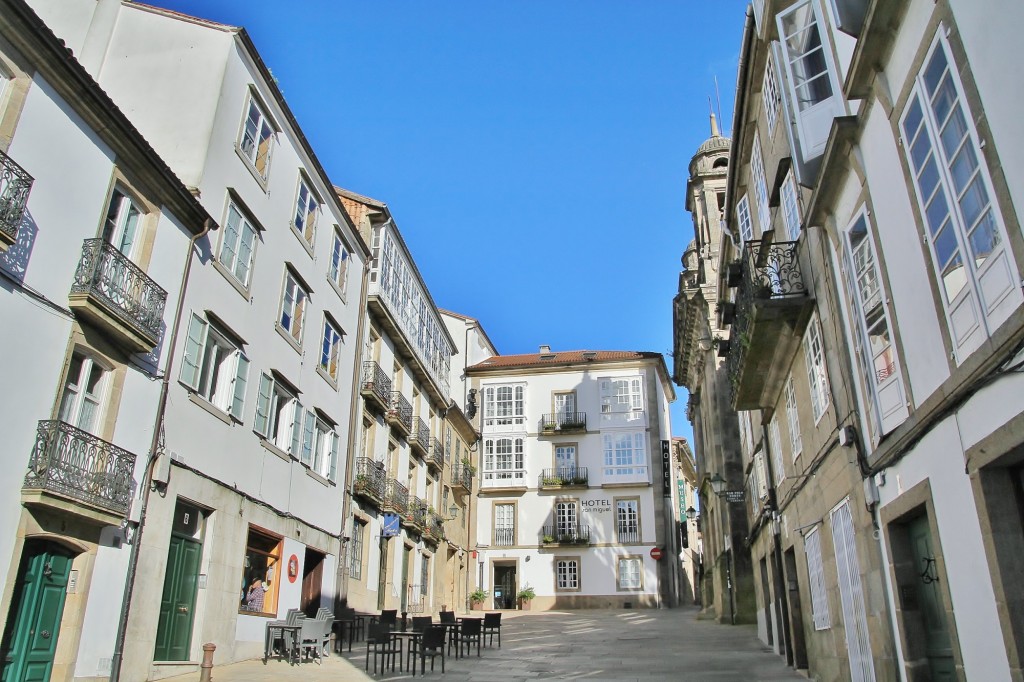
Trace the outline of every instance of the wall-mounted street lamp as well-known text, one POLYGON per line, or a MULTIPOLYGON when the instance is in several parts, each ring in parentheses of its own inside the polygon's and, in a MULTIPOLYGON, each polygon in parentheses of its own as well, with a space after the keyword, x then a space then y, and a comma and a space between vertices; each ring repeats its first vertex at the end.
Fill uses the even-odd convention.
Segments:
POLYGON ((449 516, 442 519, 445 522, 450 521, 455 519, 458 517, 459 507, 453 504, 449 508, 449 516))
POLYGON ((726 481, 719 473, 715 473, 709 480, 713 491, 716 495, 721 496, 725 490, 726 481))
POLYGON ((688 520, 693 521, 697 516, 697 511, 691 506, 686 509, 685 514, 688 520))

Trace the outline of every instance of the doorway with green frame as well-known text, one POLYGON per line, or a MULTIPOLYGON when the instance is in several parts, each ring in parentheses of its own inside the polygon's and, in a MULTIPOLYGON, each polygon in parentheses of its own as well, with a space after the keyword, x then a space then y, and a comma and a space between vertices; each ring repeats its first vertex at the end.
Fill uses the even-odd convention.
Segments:
POLYGON ((175 504, 175 512, 169 544, 153 660, 162 661, 189 661, 202 553, 203 512, 197 507, 179 500, 175 504))

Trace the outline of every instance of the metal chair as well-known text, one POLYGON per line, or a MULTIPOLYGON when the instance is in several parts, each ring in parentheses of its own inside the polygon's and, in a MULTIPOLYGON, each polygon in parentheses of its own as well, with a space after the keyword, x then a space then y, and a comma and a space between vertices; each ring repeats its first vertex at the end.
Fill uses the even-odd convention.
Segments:
MULTIPOLYGON (((418 655, 420 659, 420 665, 421 675, 425 675, 425 660, 428 655, 431 661, 431 670, 434 671, 435 662, 434 661, 435 657, 440 656, 442 664, 442 674, 445 674, 445 642, 446 628, 435 626, 431 626, 425 629, 418 647, 418 655)), ((415 676, 415 660, 412 667, 413 676, 415 676)))
POLYGON ((386 624, 377 623, 369 626, 366 642, 367 642, 365 669, 369 671, 369 658, 372 651, 374 658, 374 675, 377 675, 377 659, 381 658, 381 671, 385 672, 388 659, 390 659, 390 669, 394 671, 394 665, 396 654, 399 661, 400 670, 402 670, 402 646, 401 641, 392 635, 391 627, 386 624))
POLYGON ((472 643, 477 644, 477 652, 478 658, 481 654, 482 636, 482 629, 483 619, 477 618, 462 618, 457 636, 460 655, 463 647, 468 652, 472 643))
POLYGON ((392 626, 397 625, 397 609, 393 609, 389 610, 382 610, 377 623, 392 626))
POLYGON ((432 624, 432 618, 429 616, 412 616, 412 631, 422 631, 431 626, 432 624))
MULTIPOLYGON (((316 618, 306 618, 301 621, 300 644, 301 659, 311 655, 316 657, 318 664, 322 662, 325 647, 324 642, 324 620, 316 618)), ((326 635, 329 641, 329 624, 326 635)))
POLYGON ((456 623, 456 618, 454 611, 440 611, 439 615, 439 619, 441 623, 456 623))
POLYGON ((499 642, 499 649, 501 646, 501 612, 490 612, 485 614, 482 627, 483 631, 483 636, 490 636, 488 646, 492 646, 493 642, 494 634, 497 633, 499 642))

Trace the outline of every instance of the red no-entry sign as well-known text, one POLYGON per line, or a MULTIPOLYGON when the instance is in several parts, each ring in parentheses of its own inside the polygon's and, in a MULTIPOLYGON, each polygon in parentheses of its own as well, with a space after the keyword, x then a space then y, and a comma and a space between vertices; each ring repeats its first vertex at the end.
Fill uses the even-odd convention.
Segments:
POLYGON ((650 551, 650 555, 652 559, 656 560, 660 560, 663 554, 661 547, 653 547, 650 551))

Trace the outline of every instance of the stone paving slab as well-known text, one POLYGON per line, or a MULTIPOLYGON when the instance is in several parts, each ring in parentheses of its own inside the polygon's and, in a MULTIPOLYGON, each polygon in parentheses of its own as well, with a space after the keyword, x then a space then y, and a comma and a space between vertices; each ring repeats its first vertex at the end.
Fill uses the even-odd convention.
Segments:
MULTIPOLYGON (((757 639, 754 626, 730 626, 699 619, 694 608, 653 610, 607 610, 532 612, 509 612, 502 616, 502 647, 484 647, 481 657, 446 658, 446 672, 442 676, 438 659, 433 674, 427 666, 426 679, 441 682, 512 682, 553 679, 582 680, 589 682, 649 682, 653 680, 681 680, 688 682, 807 680, 786 666, 784 658, 774 654, 757 639)), ((351 653, 333 654, 320 665, 312 661, 293 666, 281 661, 250 661, 213 668, 213 682, 334 682, 413 679, 410 672, 367 674, 364 670, 365 644, 356 642, 351 653)), ((197 673, 168 679, 172 682, 198 682, 197 673)))

